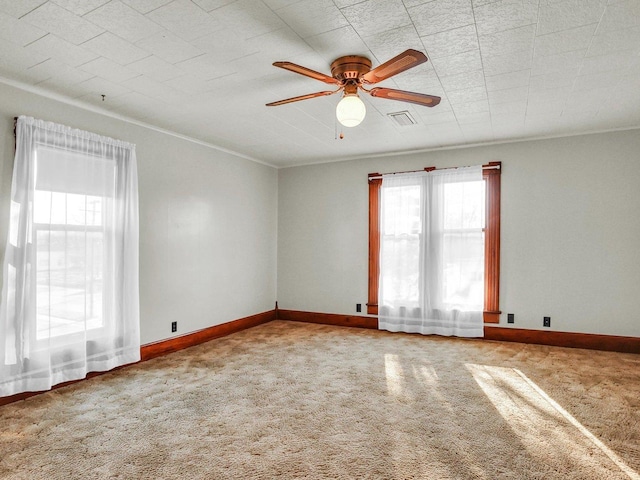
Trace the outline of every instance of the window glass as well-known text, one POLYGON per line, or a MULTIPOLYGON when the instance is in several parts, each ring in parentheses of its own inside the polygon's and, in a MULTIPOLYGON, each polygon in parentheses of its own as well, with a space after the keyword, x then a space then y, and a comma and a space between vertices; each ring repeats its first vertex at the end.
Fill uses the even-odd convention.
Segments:
POLYGON ((476 182, 459 182, 446 184, 444 190, 444 235, 443 256, 444 260, 443 281, 443 302, 447 307, 456 306, 470 307, 474 305, 482 305, 484 298, 484 249, 485 235, 483 230, 485 215, 485 181, 476 182))
POLYGON ((485 201, 475 201, 474 199, 485 199, 485 181, 479 181, 477 182, 458 182, 445 184, 444 190, 445 202, 445 209, 444 228, 449 230, 454 229, 483 228, 485 224, 485 201))
POLYGON ((385 286, 388 296, 412 308, 418 307, 420 298, 420 239, 422 235, 422 225, 420 213, 421 193, 421 185, 407 185, 403 186, 385 188, 381 208, 381 217, 384 221, 381 247, 384 252, 394 252, 382 258, 382 271, 388 274, 382 281, 385 286))
POLYGON ((103 327, 103 272, 105 257, 102 225, 106 202, 110 201, 110 197, 103 195, 112 191, 110 187, 114 178, 114 163, 75 153, 40 147, 37 151, 37 164, 36 187, 33 204, 37 267, 36 278, 36 336, 38 340, 94 330, 103 327), (88 174, 87 163, 100 166, 99 175, 95 175, 95 168, 88 174))

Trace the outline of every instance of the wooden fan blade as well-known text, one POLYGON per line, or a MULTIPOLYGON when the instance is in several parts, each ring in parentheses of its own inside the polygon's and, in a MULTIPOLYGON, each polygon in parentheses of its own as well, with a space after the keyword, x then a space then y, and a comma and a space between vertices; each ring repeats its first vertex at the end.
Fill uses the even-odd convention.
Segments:
POLYGON ((285 69, 314 79, 322 81, 329 84, 337 84, 340 82, 334 78, 324 74, 299 65, 288 62, 274 62, 273 65, 277 67, 285 69))
POLYGON ((427 57, 421 52, 413 49, 409 49, 377 67, 365 74, 362 78, 363 82, 369 84, 377 83, 390 77, 414 67, 427 61, 427 57))
POLYGON ((266 104, 266 106, 277 106, 298 101, 314 98, 322 96, 327 96, 336 93, 342 89, 331 91, 323 91, 305 95, 290 98, 266 104))
POLYGON ((366 91, 371 95, 375 97, 383 98, 407 102, 429 107, 433 107, 439 104, 441 100, 441 98, 437 96, 433 96, 414 92, 378 87, 377 87, 366 91))

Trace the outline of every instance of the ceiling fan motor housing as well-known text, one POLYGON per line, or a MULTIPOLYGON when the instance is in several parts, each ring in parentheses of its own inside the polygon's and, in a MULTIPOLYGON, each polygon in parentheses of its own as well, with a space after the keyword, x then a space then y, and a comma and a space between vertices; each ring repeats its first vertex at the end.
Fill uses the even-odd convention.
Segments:
POLYGON ((337 58, 331 65, 331 72, 332 76, 341 82, 341 83, 351 79, 356 80, 371 70, 372 63, 368 58, 354 55, 337 58))

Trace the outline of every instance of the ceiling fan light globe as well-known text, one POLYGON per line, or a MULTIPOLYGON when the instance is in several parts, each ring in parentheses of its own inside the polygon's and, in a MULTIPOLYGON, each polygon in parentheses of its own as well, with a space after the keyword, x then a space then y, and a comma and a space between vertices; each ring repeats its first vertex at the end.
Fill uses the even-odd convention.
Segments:
POLYGON ((360 124, 363 120, 366 114, 366 108, 364 102, 356 95, 349 95, 343 97, 338 104, 336 108, 336 116, 338 121, 345 127, 354 127, 360 124))

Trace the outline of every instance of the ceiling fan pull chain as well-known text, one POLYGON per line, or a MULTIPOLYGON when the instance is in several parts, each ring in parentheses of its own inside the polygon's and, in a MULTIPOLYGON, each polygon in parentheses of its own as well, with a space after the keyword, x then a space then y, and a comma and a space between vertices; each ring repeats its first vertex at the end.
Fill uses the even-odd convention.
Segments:
POLYGON ((341 127, 340 128, 340 133, 338 133, 338 126, 339 122, 338 122, 337 118, 334 118, 334 140, 336 140, 340 139, 340 140, 344 139, 344 134, 341 127))

